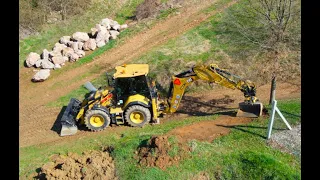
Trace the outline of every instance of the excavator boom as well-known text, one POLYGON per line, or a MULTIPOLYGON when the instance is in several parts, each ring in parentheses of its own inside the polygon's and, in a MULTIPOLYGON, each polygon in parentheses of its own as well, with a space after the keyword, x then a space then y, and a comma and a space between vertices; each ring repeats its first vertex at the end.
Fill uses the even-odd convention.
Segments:
POLYGON ((263 107, 262 103, 260 103, 256 97, 256 87, 251 81, 245 80, 224 70, 219 68, 216 64, 211 64, 209 65, 197 65, 190 69, 179 74, 172 76, 172 80, 170 84, 167 100, 167 105, 165 111, 167 113, 171 113, 175 112, 178 108, 183 95, 186 88, 190 85, 195 81, 200 79, 207 82, 211 83, 215 83, 228 88, 233 89, 237 89, 243 92, 245 98, 244 102, 239 103, 239 108, 237 116, 248 117, 258 117, 262 115, 262 111, 263 107))

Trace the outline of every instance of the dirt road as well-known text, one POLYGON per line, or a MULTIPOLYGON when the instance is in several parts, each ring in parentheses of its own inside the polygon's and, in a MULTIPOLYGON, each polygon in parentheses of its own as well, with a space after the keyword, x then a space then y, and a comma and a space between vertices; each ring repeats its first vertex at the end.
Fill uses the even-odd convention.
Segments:
MULTIPOLYGON (((53 101, 77 88, 87 81, 92 80, 114 66, 128 62, 148 51, 154 47, 165 43, 169 40, 174 38, 195 27, 212 15, 221 11, 235 2, 233 2, 218 10, 209 14, 202 13, 201 10, 211 5, 213 1, 204 1, 207 3, 203 3, 190 7, 185 7, 180 10, 180 14, 171 17, 147 30, 136 35, 122 45, 112 49, 87 64, 67 71, 63 73, 53 73, 48 80, 41 83, 31 83, 30 78, 34 73, 32 68, 21 68, 19 76, 19 146, 24 147, 38 144, 72 140, 93 134, 96 134, 86 131, 80 131, 74 136, 60 138, 58 134, 59 129, 59 125, 55 123, 59 116, 62 107, 49 108, 44 105, 49 102, 53 101), (98 65, 103 67, 92 75, 88 76, 81 80, 75 82, 75 78, 91 70, 92 71, 98 65)), ((117 127, 115 128, 109 128, 107 131, 97 132, 103 134, 113 131, 120 131, 129 127, 117 127)), ((226 94, 229 92, 223 89, 220 94, 226 94)), ((287 87, 292 90, 297 87, 287 87)))

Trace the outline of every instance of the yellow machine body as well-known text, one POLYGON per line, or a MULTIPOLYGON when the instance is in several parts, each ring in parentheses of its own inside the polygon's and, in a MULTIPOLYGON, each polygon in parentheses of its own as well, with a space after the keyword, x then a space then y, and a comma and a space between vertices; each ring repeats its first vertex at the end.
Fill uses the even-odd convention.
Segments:
POLYGON ((159 117, 167 113, 172 113, 176 112, 183 96, 186 88, 195 81, 202 80, 211 83, 215 83, 228 88, 241 90, 244 94, 245 98, 244 102, 239 103, 239 109, 238 116, 257 117, 261 115, 263 106, 255 96, 256 88, 254 84, 248 80, 244 80, 220 68, 216 64, 204 65, 196 65, 191 69, 176 75, 172 76, 168 96, 165 100, 159 98, 155 86, 155 82, 149 83, 147 76, 150 67, 146 64, 129 64, 115 67, 116 71, 113 75, 113 90, 103 88, 95 89, 92 84, 89 95, 82 102, 76 99, 72 98, 63 115, 61 121, 62 125, 61 136, 76 134, 77 128, 77 123, 86 125, 91 131, 99 131, 108 127, 110 123, 115 124, 122 124, 126 123, 132 126, 136 126, 141 127, 150 122, 159 122, 159 117))

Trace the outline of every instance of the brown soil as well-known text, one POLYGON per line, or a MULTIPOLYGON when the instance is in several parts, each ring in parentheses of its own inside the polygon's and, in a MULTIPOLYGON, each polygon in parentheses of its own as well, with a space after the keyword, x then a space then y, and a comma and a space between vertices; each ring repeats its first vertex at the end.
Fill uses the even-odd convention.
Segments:
POLYGON ((224 115, 221 116, 219 116, 216 120, 208 121, 204 121, 190 125, 177 128, 174 129, 169 132, 168 135, 172 135, 180 137, 183 142, 186 142, 192 140, 204 141, 211 142, 216 138, 229 133, 230 131, 230 127, 237 125, 245 124, 250 122, 254 119, 251 118, 235 117, 224 115))
POLYGON ((59 155, 54 155, 49 159, 52 161, 42 166, 40 171, 35 178, 38 179, 55 179, 59 180, 76 179, 82 179, 86 180, 93 179, 98 179, 113 180, 118 179, 116 176, 114 163, 112 157, 109 156, 108 152, 98 151, 90 151, 86 152, 81 155, 74 153, 68 153, 67 156, 59 155))
POLYGON ((184 143, 181 143, 181 139, 177 139, 177 141, 169 142, 168 138, 171 138, 168 136, 155 136, 151 137, 146 145, 140 147, 138 150, 137 158, 140 165, 152 167, 158 167, 162 169, 164 169, 168 166, 173 165, 178 163, 178 161, 188 156, 187 152, 189 151, 189 147, 184 143), (170 155, 170 150, 173 154, 170 155))
POLYGON ((205 172, 201 172, 197 174, 192 177, 191 180, 210 180, 210 176, 205 172))

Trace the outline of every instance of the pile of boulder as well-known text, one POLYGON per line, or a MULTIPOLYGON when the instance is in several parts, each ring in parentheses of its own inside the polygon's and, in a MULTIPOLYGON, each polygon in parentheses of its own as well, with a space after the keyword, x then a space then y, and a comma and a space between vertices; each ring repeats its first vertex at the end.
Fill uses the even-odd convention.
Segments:
POLYGON ((32 52, 27 56, 26 61, 26 66, 29 67, 42 68, 33 76, 32 81, 35 82, 40 82, 46 80, 50 75, 50 69, 58 69, 65 65, 66 62, 76 62, 81 58, 85 56, 85 51, 94 50, 101 47, 105 46, 110 40, 116 39, 122 30, 128 28, 127 24, 120 25, 118 22, 111 19, 106 18, 99 21, 101 22, 91 29, 91 32, 88 33, 84 32, 76 32, 71 36, 64 36, 60 38, 59 42, 56 43, 51 51, 44 49, 41 55, 36 53, 32 52))

